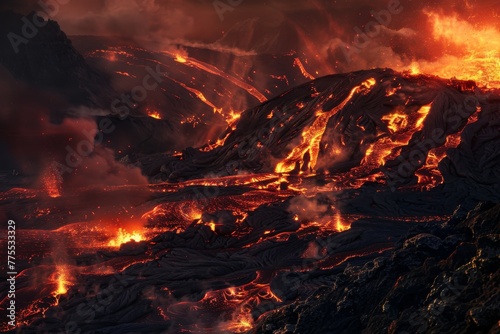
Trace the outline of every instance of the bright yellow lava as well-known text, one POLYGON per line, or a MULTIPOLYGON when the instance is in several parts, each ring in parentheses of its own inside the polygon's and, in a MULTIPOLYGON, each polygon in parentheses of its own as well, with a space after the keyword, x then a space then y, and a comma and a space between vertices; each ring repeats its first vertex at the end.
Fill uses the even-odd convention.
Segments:
POLYGON ((350 229, 350 225, 348 224, 343 223, 341 217, 340 213, 337 212, 335 216, 335 230, 339 232, 345 231, 350 229))
POLYGON ((148 114, 148 116, 156 119, 161 119, 161 116, 159 112, 157 111, 149 111, 148 114))
POLYGON ((176 54, 175 57, 175 61, 182 63, 186 63, 187 61, 187 59, 180 54, 176 54))
POLYGON ((116 237, 108 242, 108 246, 111 247, 118 247, 122 244, 129 242, 133 240, 137 242, 144 240, 144 238, 142 234, 138 232, 134 231, 130 233, 121 228, 119 228, 116 237))
POLYGON ((57 286, 56 290, 52 292, 53 297, 57 297, 59 296, 67 293, 68 289, 72 284, 71 280, 71 276, 68 269, 65 265, 57 265, 56 268, 55 278, 54 279, 57 286))
POLYGON ((409 65, 412 73, 430 73, 445 78, 455 78, 463 80, 473 80, 479 84, 495 88, 500 88, 500 31, 493 27, 479 27, 461 19, 455 15, 443 15, 430 11, 424 12, 430 19, 432 26, 434 39, 444 41, 446 45, 459 47, 461 54, 446 54, 436 61, 427 62, 423 61, 409 65))

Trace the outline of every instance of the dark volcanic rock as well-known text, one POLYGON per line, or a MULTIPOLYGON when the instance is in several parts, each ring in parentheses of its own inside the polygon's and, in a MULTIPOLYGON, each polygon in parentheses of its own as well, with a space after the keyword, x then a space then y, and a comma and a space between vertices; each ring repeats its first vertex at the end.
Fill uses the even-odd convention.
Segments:
POLYGON ((33 12, 25 16, 8 11, 0 13, 0 64, 4 66, 17 78, 39 87, 47 89, 53 89, 67 97, 70 103, 104 107, 109 105, 111 96, 116 95, 110 85, 108 78, 88 64, 85 60, 74 48, 71 42, 60 28, 57 22, 50 20, 40 27, 30 35, 24 37, 22 30, 26 20, 31 23, 35 20, 38 22, 42 20, 33 12), (13 39, 14 34, 23 39, 23 43, 11 43, 8 36, 13 39))
POLYGON ((439 227, 426 225, 427 233, 412 233, 392 252, 386 257, 376 259, 361 266, 347 268, 337 275, 336 286, 320 291, 306 300, 285 307, 269 315, 255 328, 254 333, 422 333, 498 333, 500 326, 498 322, 500 313, 500 233, 500 205, 489 208, 483 205, 455 225, 453 219, 439 227), (449 235, 443 240, 437 234, 449 235))
MULTIPOLYGON (((37 90, 55 93, 66 101, 65 107, 56 111, 53 103, 47 107, 51 109, 51 120, 55 123, 60 123, 64 117, 96 117, 97 125, 101 124, 101 119, 105 116, 109 118, 105 126, 113 131, 106 131, 106 136, 101 142, 115 151, 120 158, 130 153, 150 154, 184 148, 184 143, 179 140, 184 132, 189 132, 190 128, 174 127, 173 122, 165 119, 155 119, 139 112, 140 107, 133 108, 125 117, 117 115, 112 106, 113 102, 126 92, 117 92, 113 87, 111 73, 94 63, 85 59, 74 47, 72 42, 60 28, 57 22, 50 20, 46 21, 42 27, 37 27, 30 38, 24 38, 23 27, 28 22, 43 22, 34 12, 24 16, 10 11, 0 12, 0 66, 5 67, 15 79, 26 83, 37 90)), ((142 83, 143 76, 136 85, 142 83)), ((199 131, 208 131, 205 127, 199 131)))
MULTIPOLYGON (((340 233, 331 230, 322 232, 316 227, 303 228, 287 210, 290 203, 287 201, 261 205, 240 221, 229 208, 204 212, 183 230, 166 232, 149 241, 131 242, 122 245, 119 250, 104 251, 75 258, 76 265, 103 265, 117 261, 130 264, 116 275, 83 274, 78 276, 78 281, 59 301, 57 305, 50 306, 43 315, 34 315, 30 324, 21 329, 23 333, 37 333, 44 330, 50 333, 64 331, 64 325, 71 322, 84 333, 178 333, 201 322, 205 326, 194 333, 206 333, 219 322, 227 322, 226 312, 213 311, 212 303, 205 304, 207 295, 222 293, 226 297, 226 289, 237 291, 257 288, 256 295, 249 295, 241 307, 251 307, 251 316, 255 319, 266 312, 300 299, 318 298, 327 287, 344 285, 345 278, 338 275, 345 271, 356 277, 356 284, 363 286, 367 280, 389 266, 383 254, 397 245, 399 239, 417 224, 375 219, 361 219, 353 222, 350 229, 340 233), (95 313, 90 321, 82 310, 92 307, 95 313), (165 318, 158 313, 158 307, 174 313, 165 318), (257 297, 262 301, 258 305, 251 301, 257 297), (191 311, 185 310, 184 305, 192 305, 191 311), (315 248, 318 252, 307 252, 315 248), (124 284, 116 284, 117 279, 124 284), (101 299, 107 300, 103 306, 101 299)), ((20 286, 27 283, 27 275, 17 281, 20 286)), ((214 333, 232 333, 215 328, 214 333)), ((171 214, 162 218, 169 220, 174 219, 171 214)), ((232 306, 228 305, 228 312, 233 312, 232 306)), ((53 296, 47 303, 53 303, 53 296)), ((352 303, 347 298, 344 303, 352 303)))
POLYGON ((422 172, 429 163, 429 152, 438 149, 445 153, 447 140, 455 134, 457 140, 462 129, 462 143, 457 149, 450 149, 451 155, 440 164, 440 170, 444 178, 480 196, 482 201, 497 196, 500 185, 496 149, 500 136, 497 129, 499 103, 489 93, 472 86, 464 91, 460 83, 427 75, 413 76, 388 69, 375 69, 342 74, 329 75, 296 87, 280 95, 242 113, 236 127, 227 130, 223 145, 185 150, 182 156, 167 156, 157 160, 156 167, 145 157, 140 157, 136 160, 148 176, 154 176, 160 170, 170 180, 174 181, 207 177, 212 175, 225 176, 246 172, 257 173, 278 171, 295 174, 313 169, 320 174, 336 174, 350 172, 357 167, 356 178, 382 172, 389 186, 395 188, 417 183, 416 171, 422 172), (367 162, 374 150, 389 150, 383 162, 367 162), (478 121, 467 124, 478 109, 482 110, 478 121), (383 142, 403 143, 389 149, 383 142), (403 125, 394 124, 394 117, 399 117, 403 125))

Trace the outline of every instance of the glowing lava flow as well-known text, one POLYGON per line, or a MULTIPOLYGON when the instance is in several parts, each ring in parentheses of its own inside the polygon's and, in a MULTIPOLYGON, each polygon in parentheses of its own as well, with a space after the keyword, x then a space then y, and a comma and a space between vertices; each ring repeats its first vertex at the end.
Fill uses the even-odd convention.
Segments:
POLYGON ((226 116, 226 121, 228 125, 228 127, 232 127, 234 130, 236 126, 238 121, 239 120, 241 115, 240 114, 235 112, 232 109, 226 116))
POLYGON ((316 78, 309 73, 308 73, 304 66, 298 57, 294 59, 294 65, 298 66, 300 70, 304 77, 308 79, 313 80, 316 78))
POLYGON ((185 59, 181 54, 176 54, 175 57, 175 61, 182 63, 186 63, 187 61, 186 57, 185 59))
POLYGON ((419 61, 418 64, 412 64, 411 67, 425 73, 431 73, 441 77, 454 78, 465 80, 473 80, 484 85, 495 88, 500 87, 500 31, 492 27, 486 27, 480 28, 455 16, 446 16, 430 11, 424 12, 429 18, 432 24, 434 39, 443 41, 448 45, 454 45, 461 48, 461 54, 453 55, 447 54, 437 61, 433 62, 429 62, 419 61))
POLYGON ((431 107, 430 103, 429 105, 423 106, 419 109, 417 113, 421 115, 419 119, 418 118, 415 124, 415 128, 418 130, 421 130, 423 123, 429 112, 431 107))
POLYGON ((186 57, 179 54, 173 54, 169 52, 164 52, 174 57, 175 61, 186 64, 186 65, 197 68, 206 72, 219 76, 228 80, 237 86, 243 89, 256 98, 260 103, 267 101, 267 98, 262 94, 254 87, 248 84, 243 81, 233 77, 220 70, 214 66, 200 61, 195 59, 186 57))
POLYGON ((407 127, 408 123, 408 115, 399 113, 395 113, 386 115, 381 118, 381 120, 385 120, 389 122, 388 123, 387 127, 394 133, 403 128, 407 127))
POLYGON ((343 102, 328 112, 319 112, 315 121, 307 128, 303 131, 301 144, 295 147, 285 159, 277 164, 275 171, 278 173, 286 173, 290 172, 294 169, 297 162, 301 162, 305 154, 309 151, 310 157, 310 161, 309 165, 312 170, 316 165, 321 139, 325 131, 329 118, 343 108, 362 87, 370 88, 375 84, 375 80, 373 78, 367 80, 360 85, 353 88, 350 93, 343 102))
POLYGON ((56 273, 54 274, 53 281, 55 282, 57 287, 55 291, 52 292, 52 295, 57 298, 59 296, 67 293, 69 287, 72 285, 71 276, 67 267, 63 265, 57 265, 56 269, 56 273))
POLYGON ((373 145, 367 151, 364 161, 369 161, 369 156, 374 156, 373 153, 376 152, 377 160, 378 165, 383 165, 390 157, 394 158, 395 153, 394 150, 402 145, 406 145, 414 133, 422 129, 424 120, 425 120, 430 110, 431 105, 425 105, 420 108, 417 113, 411 116, 397 111, 393 113, 383 116, 381 120, 387 121, 387 127, 395 137, 393 140, 382 140, 377 142, 373 145), (415 124, 415 126, 411 126, 411 124, 415 124))
POLYGON ((157 111, 148 111, 148 116, 156 119, 161 119, 161 116, 159 112, 157 111))
POLYGON ((254 327, 254 322, 250 313, 243 313, 243 312, 240 314, 234 315, 234 319, 226 324, 220 325, 221 329, 227 332, 228 331, 232 333, 246 333, 254 327))
POLYGON ((187 90, 192 93, 199 99, 204 103, 213 108, 214 113, 217 112, 221 113, 222 109, 217 107, 211 102, 207 100, 203 93, 194 88, 190 87, 183 83, 182 82, 171 79, 187 90))
POLYGON ((138 232, 134 231, 130 233, 121 228, 119 228, 116 237, 108 242, 108 246, 111 247, 118 247, 122 244, 132 241, 132 240, 138 242, 144 240, 144 238, 142 234, 138 232))
POLYGON ((345 231, 350 229, 350 225, 343 222, 341 216, 339 212, 337 212, 335 216, 335 227, 336 231, 341 232, 345 231))

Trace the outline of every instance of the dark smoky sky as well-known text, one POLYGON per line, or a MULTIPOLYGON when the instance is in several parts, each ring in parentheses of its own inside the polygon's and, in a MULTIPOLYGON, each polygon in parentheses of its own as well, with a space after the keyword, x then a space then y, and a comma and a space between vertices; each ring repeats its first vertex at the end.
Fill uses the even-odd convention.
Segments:
MULTIPOLYGON (((391 0, 340 0, 336 1, 318 0, 309 1, 297 0, 220 0, 219 3, 242 3, 224 12, 222 21, 214 7, 215 1, 203 0, 92 0, 83 1, 64 0, 53 18, 59 22, 66 34, 118 35, 142 39, 180 39, 208 43, 219 39, 235 25, 249 19, 258 19, 259 26, 268 29, 270 34, 284 28, 292 29, 293 24, 300 28, 312 39, 325 35, 333 36, 343 33, 353 33, 353 27, 362 26, 371 20, 370 10, 378 11, 386 8, 391 0)), ((500 11, 500 0, 447 0, 438 2, 427 0, 400 0, 403 12, 395 17, 389 28, 400 29, 405 27, 419 30, 423 29, 421 17, 423 8, 434 8, 444 13, 456 13, 465 18, 480 22, 484 20, 496 22, 500 11)), ((11 9, 25 13, 31 10, 40 10, 39 0, 5 0, 0 3, 0 8, 11 9)), ((42 0, 49 4, 58 0, 42 0)))
MULTIPOLYGON (((174 43, 230 48, 234 50, 258 53, 288 54, 293 50, 307 65, 308 69, 319 75, 376 67, 403 68, 416 60, 432 63, 436 59, 445 59, 449 46, 445 42, 434 40, 431 33, 432 27, 425 12, 431 11, 443 15, 453 15, 475 27, 486 25, 500 30, 500 0, 446 0, 442 1, 420 0, 400 0, 401 12, 391 16, 391 22, 379 28, 381 32, 371 39, 369 47, 363 48, 351 63, 340 63, 339 44, 352 45, 357 29, 365 30, 368 23, 374 21, 372 11, 379 12, 387 9, 392 0, 240 0, 88 0, 84 1, 76 0, 50 0, 0 0, 0 10, 12 10, 24 14, 42 9, 40 3, 52 4, 58 3, 56 11, 49 13, 50 18, 58 22, 67 35, 96 35, 126 37, 146 47, 161 49, 171 47, 174 43), (218 13, 214 4, 239 3, 236 7, 228 5, 223 13, 218 13)), ((10 96, 18 100, 7 101, 6 105, 26 104, 26 112, 37 107, 26 102, 23 94, 16 95, 11 91, 12 81, 0 81, 0 96, 10 96)), ((0 120, 6 124, 4 136, 8 136, 18 120, 8 108, 0 109, 0 120)), ((44 120, 32 129, 19 122, 19 128, 25 128, 34 133, 49 131, 44 120)), ((32 147, 34 156, 41 151, 33 140, 22 147, 32 147)), ((37 163, 28 163, 43 165, 44 156, 40 156, 37 163)), ((70 133, 76 126, 69 124, 66 131, 70 133)), ((0 71, 0 79, 8 77, 0 71)), ((101 155, 109 158, 108 151, 101 155)), ((42 96, 44 101, 53 98, 42 96)), ((47 114, 42 110, 39 115, 47 114)), ((58 149, 57 154, 65 149, 58 149)), ((439 66, 444 62, 436 62, 439 66)), ((15 138, 13 133, 9 139, 15 138)))
MULTIPOLYGON (((391 16, 391 20, 371 42, 370 48, 363 49, 354 66, 348 64, 343 67, 335 64, 340 57, 338 44, 351 45, 356 35, 355 28, 365 29, 366 24, 373 20, 372 11, 378 12, 386 9, 392 0, 236 0, 90 0, 86 1, 64 0, 52 18, 57 21, 68 35, 95 35, 118 36, 129 38, 148 48, 165 49, 173 43, 211 44, 259 53, 286 53, 294 51, 322 64, 321 73, 359 69, 367 67, 396 67, 400 63, 419 59, 432 60, 443 55, 446 46, 435 41, 431 35, 431 25, 425 11, 430 10, 441 14, 454 15, 475 25, 487 24, 499 27, 500 0, 445 0, 440 2, 428 0, 399 0, 403 12, 391 16), (215 7, 215 3, 228 5, 221 18, 215 7), (235 7, 231 4, 241 3, 235 7)), ((12 9, 23 13, 40 9, 39 0, 5 0, 0 6, 4 9, 12 9)), ((43 0, 49 3, 58 0, 43 0)))

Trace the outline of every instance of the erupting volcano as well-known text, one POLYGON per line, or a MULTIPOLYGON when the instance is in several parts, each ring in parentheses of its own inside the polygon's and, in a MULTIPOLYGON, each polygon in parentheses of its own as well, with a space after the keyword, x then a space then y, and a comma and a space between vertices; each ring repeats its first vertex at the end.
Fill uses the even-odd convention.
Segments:
POLYGON ((500 34, 498 1, 447 1, 441 4, 392 1, 272 2, 217 1, 203 5, 195 1, 91 1, 85 4, 52 0, 50 5, 25 1, 1 5, 0 95, 6 102, 0 107, 2 164, 0 196, 1 218, 5 222, 0 241, 2 260, 1 332, 24 333, 493 333, 500 331, 500 227, 500 34))

